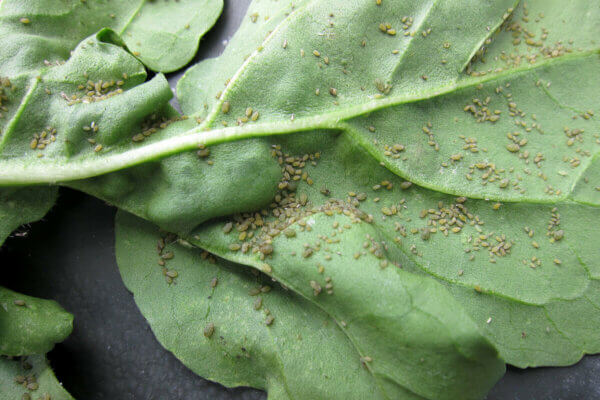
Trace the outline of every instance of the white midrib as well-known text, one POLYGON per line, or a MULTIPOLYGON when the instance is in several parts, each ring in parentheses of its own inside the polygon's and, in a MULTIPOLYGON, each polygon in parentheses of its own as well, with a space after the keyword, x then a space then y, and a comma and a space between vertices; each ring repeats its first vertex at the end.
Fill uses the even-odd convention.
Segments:
MULTIPOLYGON (((209 146, 237 140, 279 135, 323 129, 328 130, 344 130, 344 121, 378 110, 403 104, 423 101, 488 82, 518 75, 553 64, 600 54, 599 49, 580 53, 575 53, 552 59, 547 59, 538 63, 475 78, 469 78, 423 92, 418 95, 402 95, 390 96, 380 99, 373 98, 366 102, 340 110, 309 117, 302 117, 292 121, 283 121, 237 126, 208 130, 207 122, 178 136, 168 138, 115 154, 100 157, 96 154, 91 154, 77 161, 35 160, 34 164, 13 163, 0 168, 0 185, 23 185, 45 183, 53 183, 87 178, 115 171, 182 152, 196 149, 200 146, 209 146)), ((216 105, 211 116, 217 115, 221 107, 216 105)))

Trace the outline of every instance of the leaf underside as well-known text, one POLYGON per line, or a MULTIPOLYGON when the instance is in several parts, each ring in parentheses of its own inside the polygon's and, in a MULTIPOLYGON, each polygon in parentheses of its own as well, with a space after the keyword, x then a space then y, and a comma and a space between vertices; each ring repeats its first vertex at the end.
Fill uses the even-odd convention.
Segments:
MULTIPOLYGON (((383 398, 481 398, 503 371, 491 344, 504 360, 519 367, 573 364, 585 354, 600 352, 598 309, 600 305, 600 253, 593 241, 600 233, 600 128, 598 121, 600 3, 583 0, 563 4, 557 0, 511 1, 382 1, 347 2, 341 1, 256 2, 223 56, 192 67, 178 85, 179 100, 188 117, 178 116, 167 104, 171 94, 161 75, 146 83, 143 66, 121 48, 111 32, 105 31, 81 43, 67 63, 43 70, 41 80, 11 78, 6 101, 27 106, 6 112, 12 122, 0 139, 0 185, 58 182, 86 191, 159 226, 224 259, 258 269, 290 289, 272 288, 274 324, 266 327, 264 312, 233 314, 254 302, 247 294, 252 282, 263 286, 266 276, 243 275, 242 267, 219 260, 210 265, 211 256, 173 244, 177 254, 165 270, 146 261, 158 234, 151 226, 121 214, 117 243, 123 277, 161 342, 196 372, 229 385, 243 384, 269 390, 272 398, 310 397, 312 389, 292 370, 301 367, 279 353, 303 346, 278 324, 280 318, 306 330, 295 309, 310 310, 310 324, 326 325, 340 350, 327 359, 330 370, 364 390, 376 385, 383 398), (31 129, 13 115, 34 115, 40 107, 30 107, 47 87, 51 110, 66 116, 56 141, 41 149, 31 147, 31 129), (104 60, 95 79, 118 79, 127 68, 122 92, 92 102, 53 97, 52 93, 84 86, 88 60, 104 60), (217 273, 232 286, 216 302, 196 292, 199 285, 216 297, 221 287, 209 288, 210 276, 217 273), (191 317, 219 311, 212 340, 201 335, 208 322, 191 317), (218 351, 219 370, 210 372, 201 362, 218 351), (288 344, 274 349, 257 339, 267 334, 288 344), (239 353, 249 331, 255 358, 239 353), (162 297, 178 310, 174 316, 155 304, 162 297), (181 340, 185 331, 201 341, 181 340), (346 353, 353 361, 336 359, 346 353)), ((328 382, 313 375, 314 397, 333 396, 328 382)), ((41 130, 47 115, 31 125, 41 130)), ((313 363, 312 345, 303 361, 313 363)), ((160 252, 160 263, 171 259, 160 252)))
POLYGON ((74 400, 57 380, 43 355, 33 355, 35 356, 22 357, 11 359, 0 355, 0 387, 2 387, 2 397, 8 399, 21 399, 26 393, 32 398, 49 398, 53 400, 74 400))

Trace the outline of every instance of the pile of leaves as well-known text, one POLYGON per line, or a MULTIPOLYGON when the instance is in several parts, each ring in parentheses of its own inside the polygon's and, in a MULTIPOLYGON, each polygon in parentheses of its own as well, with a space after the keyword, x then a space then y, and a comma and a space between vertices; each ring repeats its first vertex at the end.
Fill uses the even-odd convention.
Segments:
MULTIPOLYGON (((190 67, 176 87, 181 114, 169 104, 173 94, 162 72, 178 70, 193 58, 200 38, 214 23, 222 9, 222 0, 72 0, 56 3, 3 0, 0 11, 0 241, 20 225, 39 219, 54 205, 59 185, 82 190, 119 208, 116 220, 116 253, 121 276, 160 343, 197 374, 228 386, 264 388, 272 399, 481 399, 504 373, 506 363, 522 367, 570 365, 600 349, 600 249, 593 240, 600 236, 600 2, 589 0, 490 0, 423 1, 419 0, 255 0, 223 54, 190 67)), ((72 317, 52 301, 31 298, 0 287, 0 381, 3 393, 69 400, 47 366, 44 354, 71 333, 72 317)))

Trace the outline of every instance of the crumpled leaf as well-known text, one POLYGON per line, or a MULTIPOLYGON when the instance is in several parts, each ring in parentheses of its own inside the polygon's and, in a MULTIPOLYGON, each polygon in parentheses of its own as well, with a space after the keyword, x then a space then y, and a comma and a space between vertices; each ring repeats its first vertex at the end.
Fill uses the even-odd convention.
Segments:
POLYGON ((48 397, 53 400, 74 400, 57 380, 43 355, 36 355, 32 356, 12 359, 0 355, 0 386, 2 389, 3 398, 10 399, 24 399, 23 395, 28 394, 34 399, 48 397))
MULTIPOLYGON (((401 269, 434 277, 446 286, 509 363, 520 366, 567 365, 576 362, 583 354, 600 352, 600 342, 592 332, 600 328, 600 319, 595 317, 600 303, 599 270, 593 238, 599 234, 598 207, 573 202, 549 204, 507 203, 454 197, 411 185, 368 157, 364 150, 345 135, 327 135, 315 133, 302 138, 291 138, 274 148, 273 156, 281 161, 282 177, 280 184, 298 182, 294 190, 283 189, 270 207, 261 212, 240 214, 232 219, 205 224, 195 231, 192 242, 209 251, 230 260, 268 271, 273 277, 308 297, 314 292, 312 281, 319 283, 323 292, 313 299, 334 316, 327 306, 343 309, 350 294, 364 301, 375 296, 356 291, 388 286, 389 269, 401 269), (318 272, 321 265, 333 280, 334 295, 325 295, 326 280, 318 272), (335 282, 353 273, 359 274, 341 288, 335 282), (306 177, 295 182, 293 176, 306 177)), ((387 289, 375 299, 380 302, 390 301, 387 289)))
POLYGON ((21 356, 35 354, 45 354, 53 348, 55 343, 61 342, 69 336, 73 327, 73 316, 60 307, 55 301, 41 299, 20 294, 0 286, 0 355, 11 356, 21 356))
POLYGON ((387 398, 376 384, 367 368, 361 365, 360 354, 332 319, 317 307, 262 275, 254 274, 244 267, 218 259, 161 231, 150 223, 123 212, 118 212, 116 222, 116 252, 118 265, 125 284, 134 294, 136 302, 160 343, 197 374, 230 387, 243 385, 268 390, 270 399, 317 398, 387 398), (166 263, 165 270, 155 262, 160 258, 166 263), (269 316, 275 318, 267 325, 269 316))
POLYGON ((39 188, 4 188, 0 189, 0 247, 9 234, 21 225, 41 219, 54 204, 57 194, 57 188, 51 187, 39 188))
MULTIPOLYGON (((0 164, 7 176, 2 185, 20 185, 42 180, 52 183, 67 179, 76 170, 84 171, 83 165, 95 165, 96 171, 86 170, 87 177, 115 170, 115 154, 135 148, 132 136, 143 136, 181 119, 167 104, 173 94, 161 73, 145 84, 146 72, 143 64, 135 56, 151 68, 163 70, 177 69, 189 61, 197 49, 199 37, 214 23, 222 8, 222 0, 189 0, 177 2, 155 1, 113 1, 108 4, 104 1, 83 2, 71 0, 55 7, 40 3, 5 1, 0 9, 0 29, 3 51, 0 59, 0 164), (125 49, 125 45, 133 51, 131 55, 125 49), (21 176, 13 175, 21 169, 21 176)), ((189 130, 193 125, 182 124, 189 130)))
POLYGON ((52 63, 63 62, 69 58, 69 54, 83 38, 90 36, 104 28, 110 28, 116 31, 123 39, 128 48, 147 66, 154 71, 169 72, 181 68, 191 60, 196 52, 200 38, 213 26, 222 10, 223 0, 185 0, 173 1, 157 0, 153 1, 139 0, 109 0, 91 1, 69 0, 58 3, 53 1, 37 1, 3 0, 0 10, 0 28, 4 58, 0 56, 0 64, 19 65, 21 70, 39 70, 37 62, 46 59, 52 63))
MULTIPOLYGON (((116 140, 115 131, 137 129, 141 120, 157 111, 162 115, 173 116, 166 104, 172 95, 164 78, 160 75, 150 83, 134 88, 146 80, 145 68, 133 57, 117 46, 125 45, 107 30, 81 43, 82 39, 106 27, 112 27, 122 35, 124 41, 143 63, 155 70, 169 71, 180 68, 192 58, 197 48, 199 38, 211 27, 222 9, 222 0, 166 2, 162 1, 106 1, 28 2, 5 0, 0 6, 0 46, 3 50, 0 56, 0 151, 3 168, 14 161, 18 165, 41 161, 45 169, 73 159, 97 156, 96 150, 108 151, 116 140), (80 98, 71 107, 67 98, 74 95, 80 98), (152 26, 152 36, 147 33, 147 26, 152 26), (110 97, 124 90, 123 96, 110 97), (131 113, 138 115, 138 119, 131 119, 131 113), (101 120, 106 123, 98 132, 101 120)), ((55 201, 56 188, 1 189, 0 199, 0 244, 17 225, 40 219, 55 201), (13 212, 17 203, 21 212, 13 212)), ((18 185, 24 182, 12 180, 18 185)))
MULTIPOLYGON (((239 211, 241 205, 247 210, 257 209, 269 203, 276 193, 276 188, 272 186, 272 182, 279 179, 279 167, 264 156, 269 150, 269 144, 262 139, 225 143, 200 152, 201 156, 193 153, 182 153, 154 163, 148 163, 116 172, 81 181, 69 182, 69 186, 82 190, 154 222, 171 231, 188 232, 198 224, 215 216, 223 216, 239 211), (247 179, 247 173, 254 175, 252 180, 247 179)), ((294 10, 293 5, 298 6, 304 2, 289 3, 277 0, 252 2, 240 27, 220 57, 204 61, 189 69, 178 84, 179 99, 184 112, 189 114, 201 109, 196 118, 201 122, 217 100, 214 95, 223 88, 227 76, 233 75, 246 58, 264 37, 294 10)), ((177 123, 166 129, 178 129, 177 123)), ((154 140, 154 135, 146 139, 154 140)))

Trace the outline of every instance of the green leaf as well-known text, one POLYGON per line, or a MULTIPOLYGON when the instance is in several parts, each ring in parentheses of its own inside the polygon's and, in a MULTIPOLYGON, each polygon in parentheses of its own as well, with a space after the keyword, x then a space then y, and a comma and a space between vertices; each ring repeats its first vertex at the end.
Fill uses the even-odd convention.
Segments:
POLYGON ((240 26, 219 57, 205 60, 187 69, 184 75, 177 83, 177 92, 179 104, 186 115, 194 115, 203 118, 212 110, 220 96, 216 96, 227 87, 227 79, 233 77, 240 68, 256 49, 278 26, 284 22, 297 7, 304 7, 308 0, 297 1, 293 3, 276 0, 252 1, 240 26))
MULTIPOLYGON (((350 255, 334 265, 328 265, 325 276, 319 274, 314 259, 309 267, 297 259, 286 273, 281 265, 273 275, 291 289, 312 300, 336 320, 344 330, 360 356, 369 358, 369 368, 389 398, 397 398, 407 392, 426 398, 481 398, 504 372, 503 364, 496 356, 495 351, 480 334, 471 321, 443 288, 430 279, 391 269, 373 274, 362 268, 364 262, 355 260, 350 255), (314 298, 310 280, 322 281, 328 275, 336 289, 336 295, 314 298), (302 286, 289 276, 294 274, 302 286)), ((199 327, 191 328, 184 322, 172 323, 172 307, 156 307, 158 284, 168 289, 164 275, 169 269, 163 271, 157 266, 153 275, 133 270, 124 275, 125 282, 136 294, 140 307, 152 325, 158 313, 169 321, 162 323, 166 329, 178 328, 170 335, 178 340, 179 346, 195 345, 196 341, 180 340, 179 327, 183 325, 199 334, 199 327), (153 276, 151 286, 137 277, 142 276, 153 276), (152 303, 145 305, 138 297, 144 295, 152 303)), ((132 260, 131 264, 146 268, 157 258, 155 251, 156 238, 146 245, 147 257, 137 251, 142 247, 134 239, 135 229, 124 230, 120 227, 117 239, 118 247, 117 254, 121 268, 125 267, 123 260, 132 260)), ((183 284, 197 292, 202 285, 196 280, 189 282, 181 270, 183 264, 177 254, 173 264, 178 276, 168 293, 179 293, 183 284)), ((358 242, 343 242, 348 246, 362 246, 362 236, 358 242)), ((190 351, 176 349, 182 354, 191 362, 190 351)), ((182 306, 190 303, 189 297, 176 302, 182 306)), ((299 315, 297 310, 281 311, 292 316, 299 315)), ((184 315, 205 314, 184 309, 184 315)), ((308 354, 309 358, 314 357, 308 349, 293 354, 308 354)), ((211 278, 207 276, 203 279, 205 288, 211 278)), ((173 255, 167 252, 163 258, 168 259, 173 255)), ((165 346, 174 351, 169 341, 165 346)), ((270 271, 261 263, 263 271, 270 271)), ((230 319, 236 316, 225 313, 230 319)), ((165 334, 157 331, 159 338, 165 334)), ((206 371, 196 371, 204 376, 206 371)), ((215 305, 210 308, 212 314, 215 305)), ((322 348, 313 344, 313 348, 322 348)), ((322 282, 323 291, 326 284, 322 282)))
POLYGON ((0 189, 0 247, 9 234, 21 225, 41 219, 54 204, 57 194, 57 188, 49 187, 40 188, 34 187, 29 188, 4 188, 0 189))
MULTIPOLYGON (((172 93, 164 77, 160 74, 145 84, 146 72, 143 64, 135 56, 151 68, 170 71, 181 67, 192 58, 197 48, 199 38, 214 22, 222 9, 222 0, 189 0, 176 2, 154 1, 103 1, 85 2, 72 0, 56 5, 5 0, 0 8, 0 45, 3 49, 0 59, 0 164, 3 170, 22 170, 22 177, 13 176, 4 182, 19 185, 40 179, 29 174, 40 173, 47 176, 41 180, 52 183, 66 179, 82 165, 108 162, 110 171, 117 166, 109 161, 115 154, 136 148, 132 137, 150 133, 181 118, 167 105, 172 93), (133 51, 131 55, 125 49, 125 45, 133 51)), ((195 125, 183 124, 186 130, 195 125)))
MULTIPOLYGON (((452 236, 447 240, 435 237, 425 242, 427 251, 407 264, 414 271, 434 276, 444 283, 510 363, 521 366, 552 365, 567 365, 577 361, 582 354, 598 352, 599 343, 587 328, 596 329, 598 323, 591 316, 597 303, 596 279, 600 276, 597 250, 590 239, 596 235, 597 208, 591 206, 597 198, 594 179, 600 177, 591 163, 575 187, 571 200, 561 200, 559 196, 552 196, 553 202, 541 199, 520 203, 503 203, 494 211, 496 202, 469 201, 469 208, 477 212, 486 223, 484 234, 503 233, 510 240, 519 240, 507 257, 491 257, 484 251, 465 253, 469 248, 467 240, 477 240, 476 231, 452 236), (566 239, 554 243, 544 242, 555 205, 561 215, 561 228, 567 233, 566 239), (526 226, 535 232, 531 239, 524 230, 526 226), (473 298, 475 288, 481 288, 482 293, 473 298)), ((148 167, 146 180, 140 178, 139 168, 76 184, 81 188, 145 218, 156 222, 164 228, 186 235, 195 225, 212 217, 224 215, 237 207, 239 212, 255 210, 260 202, 256 193, 272 196, 282 176, 275 178, 270 167, 267 174, 260 166, 269 166, 266 145, 279 144, 281 140, 265 139, 211 147, 211 157, 228 147, 228 157, 218 158, 210 168, 187 154, 169 158, 157 166, 148 167), (241 167, 236 160, 245 159, 246 144, 252 161, 241 167), (208 178, 203 182, 190 180, 199 175, 208 178), (139 188, 123 196, 124 188, 139 188), (145 185, 151 176, 152 186, 145 185), (242 196, 250 192, 247 202, 242 196), (210 170, 210 176, 201 175, 210 170)), ((320 189, 326 185, 338 199, 345 199, 350 191, 368 193, 372 197, 372 187, 386 180, 394 183, 396 193, 404 181, 387 172, 365 153, 365 145, 350 130, 328 139, 325 132, 297 135, 285 140, 290 155, 321 152, 330 165, 319 169, 319 178, 307 194, 316 207, 321 206, 320 189), (376 179, 373 171, 379 171, 376 179)), ((436 209, 440 200, 446 205, 455 203, 455 198, 420 188, 414 190, 418 206, 411 211, 413 220, 407 227, 419 231, 411 241, 404 239, 401 249, 412 257, 411 245, 422 247, 421 230, 426 224, 418 216, 424 207, 436 209)), ((231 238, 224 242, 200 236, 201 245, 226 257, 231 238)), ((188 74, 178 89, 184 93, 203 88, 194 71, 203 69, 202 64, 188 74)), ((207 88, 218 80, 218 63, 209 60, 207 88)), ((372 204, 366 212, 381 215, 383 206, 398 205, 400 199, 390 198, 387 205, 372 204)), ((387 231, 389 245, 397 235, 396 226, 378 226, 377 230, 387 231)), ((240 38, 251 37, 252 29, 260 28, 247 23, 240 32, 240 38)), ((234 261, 262 267, 262 263, 237 256, 234 261)), ((235 62, 233 52, 224 54, 225 65, 235 62)), ((502 43, 502 31, 493 43, 502 43)), ((192 101, 183 107, 201 104, 192 101)), ((429 179, 438 179, 436 172, 429 179)), ((580 118, 574 121, 591 122, 580 118)), ((280 278, 276 269, 273 276, 280 278)))
MULTIPOLYGON (((299 132, 315 129, 342 130, 350 134, 373 155, 395 172, 423 186, 449 193, 509 201, 530 200, 549 203, 570 198, 572 190, 598 150, 594 134, 583 134, 598 128, 593 116, 598 111, 594 102, 598 72, 597 21, 600 8, 588 1, 580 0, 569 5, 569 15, 582 15, 592 28, 578 30, 564 23, 558 6, 551 2, 535 1, 529 4, 531 13, 545 15, 523 22, 524 7, 501 27, 496 42, 489 37, 509 14, 515 2, 497 1, 492 5, 461 1, 438 3, 411 2, 372 4, 317 2, 303 3, 281 21, 229 79, 219 99, 201 126, 145 147, 116 155, 100 167, 90 164, 64 175, 63 179, 76 179, 169 155, 195 147, 251 137, 299 132), (493 54, 513 62, 493 62, 491 72, 476 66, 468 68, 466 74, 460 72, 482 45, 493 54), (243 123, 248 106, 259 118, 243 123), (424 154, 432 160, 424 169, 418 164, 424 154), (396 154, 387 147, 403 146, 402 154, 396 154), (389 24, 398 33, 391 35, 385 27, 389 24), (560 79, 570 73, 578 79, 560 79), (385 33, 378 28, 382 22, 385 33)), ((184 105, 197 103, 183 99, 184 105)))
POLYGON ((10 399, 22 399, 25 394, 29 394, 33 398, 50 398, 53 400, 74 400, 57 380, 43 355, 41 356, 36 355, 22 358, 12 359, 0 356, 0 387, 2 387, 2 392, 3 398, 10 399))
MULTIPOLYGON (((100 160, 103 153, 112 154, 113 148, 122 146, 121 132, 139 132, 142 122, 150 125, 162 122, 159 117, 163 115, 169 115, 168 102, 173 95, 163 75, 158 75, 145 84, 146 73, 142 64, 118 45, 118 40, 112 31, 104 30, 80 43, 66 63, 50 67, 44 67, 34 75, 27 75, 14 71, 16 75, 2 79, 7 112, 5 118, 1 119, 0 152, 3 158, 2 166, 26 169, 28 165, 36 164, 46 170, 61 169, 66 173, 78 163, 87 160, 100 160)), ((126 146, 132 147, 131 137, 127 137, 126 146)), ((19 179, 12 179, 13 183, 19 184, 19 179)))
POLYGON ((366 397, 383 398, 367 369, 361 366, 360 355, 330 317, 318 308, 263 276, 252 274, 245 268, 213 257, 161 231, 151 224, 124 212, 118 212, 116 222, 116 247, 117 261, 125 284, 133 293, 139 308, 149 322, 158 340, 187 366, 199 375, 231 387, 243 385, 268 390, 271 398, 342 398, 358 393, 366 397), (253 296, 249 294, 250 290, 268 286, 272 290, 253 296), (271 325, 265 324, 269 314, 275 318, 271 325), (165 269, 155 263, 160 259, 166 264, 165 269), (166 275, 167 270, 172 276, 175 272, 178 276, 172 279, 166 275), (212 323, 213 332, 204 334, 212 323))
POLYGON ((73 316, 65 311, 54 301, 41 299, 20 294, 5 288, 0 287, 0 354, 8 356, 20 356, 34 354, 45 354, 53 348, 55 343, 62 342, 72 331, 73 316))
POLYGON ((337 316, 351 300, 365 302, 373 298, 380 303, 392 302, 387 286, 397 287, 390 276, 403 270, 434 277, 446 286, 509 363, 520 366, 563 365, 574 363, 584 354, 600 352, 600 341, 590 332, 600 328, 600 319, 595 317, 600 300, 598 251, 590 239, 599 234, 598 207, 573 202, 549 204, 507 203, 453 197, 410 184, 369 158, 365 150, 346 135, 328 135, 317 133, 291 138, 276 146, 274 157, 281 161, 281 191, 272 206, 258 213, 241 214, 233 217, 231 229, 226 221, 202 225, 194 234, 192 242, 213 253, 236 262, 269 271, 273 277, 308 297, 313 292, 310 281, 316 281, 324 289, 326 283, 318 272, 320 264, 333 279, 335 290, 332 296, 321 294, 313 299, 332 315, 337 316), (372 292, 386 286, 386 291, 375 297, 372 292), (288 190, 290 182, 297 182, 295 190, 288 190), (339 288, 336 282, 341 279, 345 285, 339 288), (295 181, 293 175, 307 178, 295 181), (368 293, 356 292, 362 288, 368 293))
MULTIPOLYGON (((456 56, 438 78, 456 80, 460 71, 475 51, 507 15, 506 11, 516 0, 495 0, 493 6, 472 3, 465 14, 462 2, 422 4, 419 0, 394 4, 390 1, 381 6, 371 3, 357 4, 353 2, 306 2, 300 4, 274 28, 261 45, 242 64, 228 82, 220 99, 201 126, 187 131, 181 130, 174 138, 168 133, 155 134, 152 144, 140 145, 138 149, 122 148, 105 157, 74 164, 69 168, 58 165, 54 168, 42 171, 39 163, 0 172, 0 183, 19 182, 37 182, 81 179, 135 165, 196 147, 200 144, 215 144, 237 139, 321 128, 341 129, 340 121, 369 111, 364 102, 376 104, 359 88, 368 81, 371 86, 374 78, 387 79, 403 66, 407 71, 415 68, 416 57, 410 57, 405 67, 389 46, 397 46, 404 52, 431 53, 432 41, 414 40, 409 36, 390 36, 379 31, 380 18, 387 18, 400 29, 402 17, 407 15, 417 18, 414 29, 424 24, 434 26, 447 20, 448 15, 460 18, 454 29, 447 32, 445 39, 460 38, 462 45, 456 47, 456 56), (348 105, 361 112, 348 113, 343 117, 330 111, 344 109, 333 104, 327 93, 335 85, 339 90, 341 100, 343 90, 352 86, 353 93, 348 92, 348 105), (222 124, 235 125, 237 118, 243 118, 248 106, 258 113, 246 127, 231 127, 199 133, 222 124), (362 40, 386 42, 389 38, 388 45, 364 47, 351 64, 350 49, 361 50, 362 40), (382 51, 394 62, 384 63, 386 71, 371 68, 371 60, 382 56, 382 51), (314 51, 323 51, 323 58, 331 56, 332 65, 321 69, 317 66, 321 59, 310 54, 314 51), (323 96, 314 96, 315 78, 330 86, 323 89, 323 96), (228 108, 227 103, 234 107, 222 120, 220 112, 228 108), (292 114, 307 121, 301 123, 290 121, 292 114), (300 49, 305 46, 308 57, 300 57, 300 49), (236 96, 244 97, 243 106, 241 100, 236 103, 236 96), (280 78, 279 71, 285 72, 285 76, 280 78), (332 13, 336 19, 328 22, 332 13), (351 68, 352 74, 343 74, 351 68), (395 12, 388 12, 392 6, 395 12)), ((427 92, 428 84, 422 87, 427 92)))
POLYGON ((200 38, 212 27, 222 10, 223 0, 187 0, 175 1, 115 0, 87 1, 73 0, 63 1, 59 4, 53 1, 25 2, 17 0, 4 0, 0 8, 0 31, 2 39, 1 44, 4 50, 0 60, 3 72, 8 65, 19 71, 37 71, 40 67, 39 63, 45 59, 53 63, 66 61, 69 57, 69 53, 83 39, 104 28, 114 29, 123 39, 128 48, 146 65, 154 71, 168 72, 181 68, 191 60, 196 52, 200 38))

